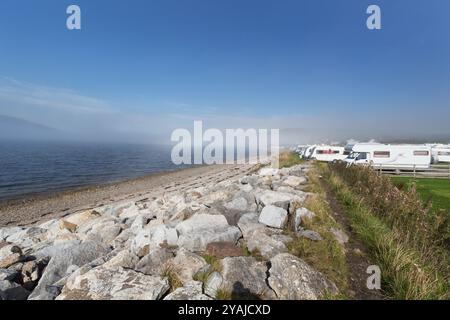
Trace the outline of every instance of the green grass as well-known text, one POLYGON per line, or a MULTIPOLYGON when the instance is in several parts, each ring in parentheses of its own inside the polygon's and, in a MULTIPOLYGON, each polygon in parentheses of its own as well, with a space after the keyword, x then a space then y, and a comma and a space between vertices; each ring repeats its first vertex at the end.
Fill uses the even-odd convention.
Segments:
POLYGON ((406 188, 410 188, 415 183, 416 188, 425 204, 429 203, 431 201, 433 210, 436 211, 442 210, 450 212, 450 179, 428 178, 421 178, 399 177, 392 177, 392 180, 395 185, 401 189, 406 188))
POLYGON ((313 192, 302 205, 317 215, 311 220, 302 221, 302 226, 308 229, 316 231, 322 236, 323 240, 316 242, 296 235, 288 230, 285 230, 285 234, 292 236, 293 240, 287 244, 288 249, 290 253, 299 257, 324 274, 332 281, 336 284, 340 292, 339 296, 327 297, 330 299, 341 299, 344 297, 348 299, 348 269, 344 247, 337 242, 330 230, 331 227, 339 228, 339 224, 334 219, 331 214, 332 212, 326 198, 326 194, 321 185, 318 173, 316 167, 310 171, 308 175, 310 183, 308 191, 313 192))
POLYGON ((382 270, 382 288, 387 297, 394 299, 449 299, 449 287, 448 278, 441 274, 440 263, 433 260, 426 249, 422 250, 408 240, 405 229, 396 227, 384 216, 374 212, 366 200, 358 194, 335 172, 326 168, 322 168, 322 173, 325 177, 345 209, 351 225, 354 231, 367 246, 374 261, 382 270))
POLYGON ((279 167, 282 168, 290 167, 296 165, 303 163, 304 163, 304 160, 299 157, 299 155, 294 152, 290 151, 285 151, 280 153, 279 160, 279 167))

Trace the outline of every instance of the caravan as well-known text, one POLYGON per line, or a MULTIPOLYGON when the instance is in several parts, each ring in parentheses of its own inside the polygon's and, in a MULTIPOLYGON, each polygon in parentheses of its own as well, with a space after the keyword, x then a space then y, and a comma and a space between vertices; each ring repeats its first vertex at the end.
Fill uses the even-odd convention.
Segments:
POLYGON ((330 162, 339 161, 343 160, 347 157, 344 153, 346 148, 338 146, 320 145, 315 148, 312 153, 311 157, 312 159, 316 159, 317 161, 330 162))
POLYGON ((430 167, 431 163, 431 147, 423 145, 392 145, 373 143, 363 143, 359 144, 355 144, 351 153, 344 161, 349 164, 364 165, 370 165, 391 168, 418 169, 426 169, 430 167))
POLYGON ((437 163, 442 162, 450 163, 450 145, 435 145, 431 147, 433 162, 433 163, 437 163))

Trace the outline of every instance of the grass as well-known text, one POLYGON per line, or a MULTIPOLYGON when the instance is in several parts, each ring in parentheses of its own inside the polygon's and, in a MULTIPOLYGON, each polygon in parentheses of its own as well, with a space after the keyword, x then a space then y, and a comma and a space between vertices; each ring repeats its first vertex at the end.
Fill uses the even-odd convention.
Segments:
POLYGON ((293 237, 293 241, 287 244, 288 250, 293 254, 299 257, 324 274, 332 281, 336 284, 340 291, 339 299, 347 296, 348 286, 348 271, 344 247, 337 242, 330 230, 331 227, 340 227, 331 215, 331 210, 326 199, 326 194, 321 186, 317 170, 314 169, 309 172, 309 191, 315 193, 307 198, 303 206, 315 213, 317 215, 311 220, 302 221, 302 226, 308 229, 316 231, 322 236, 323 240, 315 242, 302 237, 298 237, 292 232, 285 230, 285 233, 293 237))
POLYGON ((443 243, 435 240, 435 233, 430 238, 426 233, 434 230, 434 220, 430 219, 422 205, 413 190, 400 195, 385 177, 377 176, 367 169, 358 168, 344 169, 337 166, 322 168, 323 174, 344 207, 354 232, 359 236, 369 249, 373 259, 382 271, 382 289, 387 296, 396 299, 449 299, 448 254, 439 244, 443 243), (370 181, 370 189, 366 190, 365 183, 358 183, 365 180, 370 181))
POLYGON ((423 178, 397 177, 392 177, 391 179, 396 186, 403 190, 406 189, 410 189, 414 183, 415 188, 420 195, 425 205, 431 202, 431 204, 433 211, 445 211, 450 212, 450 179, 428 178, 423 178))
POLYGON ((279 167, 281 168, 292 167, 292 166, 304 163, 304 160, 301 159, 297 153, 290 151, 285 151, 280 153, 279 158, 279 167))
POLYGON ((179 278, 175 270, 171 267, 166 267, 168 268, 165 268, 161 275, 161 277, 165 278, 166 277, 168 281, 170 288, 170 292, 172 292, 178 288, 182 287, 183 285, 182 281, 179 278))
POLYGON ((220 273, 222 270, 221 260, 214 256, 205 253, 201 255, 209 265, 209 267, 207 270, 201 271, 198 272, 194 275, 193 280, 203 282, 201 283, 206 283, 206 282, 211 274, 216 271, 220 273))

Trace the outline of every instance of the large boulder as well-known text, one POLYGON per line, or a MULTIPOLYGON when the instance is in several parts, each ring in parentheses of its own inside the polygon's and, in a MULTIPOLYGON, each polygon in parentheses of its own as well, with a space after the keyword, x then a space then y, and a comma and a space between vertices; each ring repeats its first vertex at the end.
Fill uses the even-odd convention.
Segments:
POLYGON ((207 296, 202 293, 202 283, 197 281, 189 281, 182 287, 178 288, 174 291, 165 297, 164 300, 211 300, 211 298, 207 296))
POLYGON ((184 284, 192 280, 193 280, 195 274, 204 269, 208 265, 206 261, 202 257, 183 248, 181 248, 177 253, 176 257, 167 263, 170 266, 171 270, 175 272, 179 280, 184 284))
POLYGON ((180 223, 175 227, 179 234, 178 246, 186 248, 191 251, 204 251, 209 243, 214 242, 223 241, 236 243, 241 236, 239 228, 229 225, 224 215, 195 214, 194 216, 180 223))
POLYGON ((287 186, 295 188, 307 182, 307 178, 305 177, 291 176, 287 176, 284 180, 283 178, 282 184, 287 186))
POLYGON ((295 232, 299 231, 299 228, 303 221, 312 220, 316 215, 315 213, 311 211, 306 208, 303 207, 301 208, 296 209, 295 214, 293 221, 293 229, 295 232))
POLYGON ((238 222, 238 226, 240 229, 243 235, 244 239, 248 238, 254 231, 259 230, 264 230, 266 227, 262 224, 258 222, 259 217, 258 214, 254 213, 247 213, 243 215, 242 215, 239 221, 238 222))
POLYGON ((7 280, 0 280, 0 300, 26 300, 30 292, 18 284, 7 280))
POLYGON ((241 247, 236 245, 235 243, 229 242, 213 242, 208 244, 206 248, 206 252, 208 255, 216 257, 222 259, 220 258, 231 257, 241 256, 245 255, 241 247))
POLYGON ((178 234, 176 229, 168 227, 164 224, 160 224, 155 226, 141 230, 133 240, 131 244, 131 250, 141 257, 147 254, 152 250, 160 247, 163 245, 175 246, 178 242, 178 234))
POLYGON ((262 230, 255 230, 246 240, 247 247, 250 252, 257 252, 264 258, 269 259, 280 253, 287 252, 287 248, 283 241, 278 240, 275 235, 270 236, 266 234, 266 232, 262 230))
POLYGON ((116 268, 107 268, 103 266, 99 266, 67 282, 57 300, 156 300, 161 298, 169 289, 169 284, 167 279, 156 276, 145 275, 138 272, 120 267, 116 268))
POLYGON ((101 243, 90 241, 88 241, 83 243, 74 245, 57 253, 56 255, 52 257, 48 265, 45 269, 41 278, 37 286, 29 297, 30 300, 51 300, 55 298, 53 290, 47 290, 47 287, 51 287, 54 283, 67 276, 78 268, 94 260, 95 259, 107 254, 110 250, 110 248, 101 243))
POLYGON ((283 208, 283 209, 288 210, 289 206, 292 201, 304 201, 300 197, 292 194, 281 192, 274 191, 270 190, 265 190, 258 193, 257 200, 260 206, 263 207, 271 205, 283 208))
POLYGON ((23 260, 24 259, 21 248, 15 245, 11 244, 5 244, 0 250, 0 268, 7 268, 14 264, 19 262, 23 260))
POLYGON ((286 210, 282 208, 271 205, 268 205, 263 208, 259 217, 259 222, 267 226, 280 229, 285 228, 283 227, 287 224, 288 214, 286 210))
POLYGON ((212 298, 216 298, 218 292, 221 288, 223 280, 222 276, 219 272, 215 271, 214 270, 208 277, 204 285, 204 288, 205 294, 212 298))
POLYGON ((276 293, 279 299, 286 300, 314 300, 319 299, 326 293, 330 293, 334 294, 338 292, 336 285, 328 280, 326 278, 323 274, 315 270, 302 260, 288 253, 283 253, 276 256, 270 260, 271 266, 269 272, 270 275, 268 281, 269 285, 276 293))
POLYGON ((150 275, 160 275, 164 273, 168 266, 168 264, 174 256, 171 252, 164 248, 156 248, 151 251, 138 262, 136 266, 136 270, 145 274, 150 275))
POLYGON ((256 259, 252 257, 230 257, 224 259, 221 261, 223 281, 221 285, 221 289, 230 293, 232 299, 249 299, 274 298, 273 292, 267 285, 266 281, 267 267, 266 263, 256 261, 256 259))

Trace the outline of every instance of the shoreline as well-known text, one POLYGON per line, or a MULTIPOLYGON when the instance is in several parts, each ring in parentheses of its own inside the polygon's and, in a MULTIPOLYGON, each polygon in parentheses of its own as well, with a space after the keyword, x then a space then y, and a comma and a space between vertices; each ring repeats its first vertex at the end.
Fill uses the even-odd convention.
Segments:
POLYGON ((98 185, 81 187, 49 194, 41 194, 24 196, 20 198, 0 201, 0 227, 23 226, 31 225, 48 220, 101 206, 110 203, 143 199, 160 195, 169 192, 173 192, 200 186, 205 182, 218 181, 249 172, 255 165, 205 165, 157 172, 136 178, 98 185))

